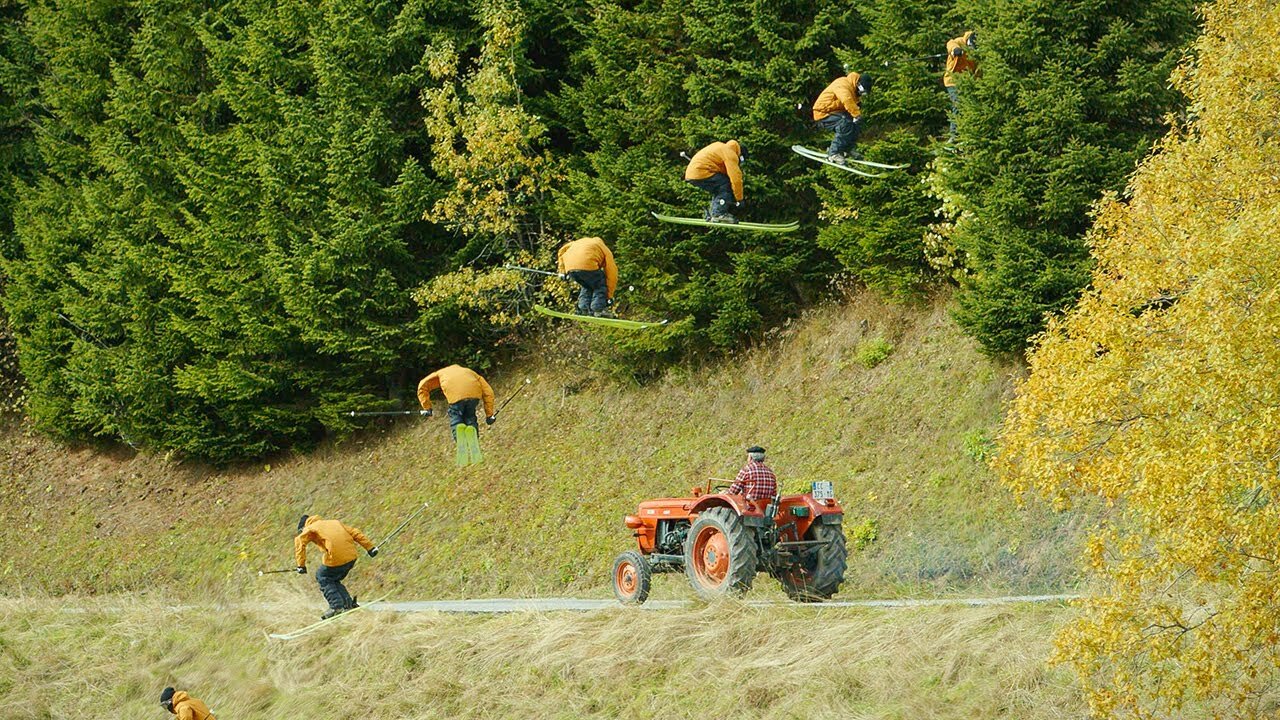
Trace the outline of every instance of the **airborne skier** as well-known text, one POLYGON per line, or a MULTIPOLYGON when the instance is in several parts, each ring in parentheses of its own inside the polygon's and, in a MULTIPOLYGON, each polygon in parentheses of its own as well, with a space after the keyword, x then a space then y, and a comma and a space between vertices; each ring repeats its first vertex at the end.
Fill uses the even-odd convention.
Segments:
POLYGON ((861 160, 862 156, 855 146, 863 128, 861 101, 871 90, 874 80, 870 75, 851 72, 846 76, 838 78, 828 85, 816 99, 812 107, 812 118, 819 127, 834 131, 835 135, 827 151, 827 161, 842 166, 847 164, 846 158, 861 160))
POLYGON ((431 406, 430 394, 432 390, 440 389, 449 405, 447 411, 451 432, 456 441, 458 425, 465 424, 478 431, 476 412, 478 406, 483 399, 487 425, 492 425, 495 420, 494 407, 495 400, 493 390, 484 378, 474 371, 455 364, 440 369, 422 379, 417 388, 417 396, 422 407, 429 410, 431 406))
POLYGON ((691 158, 684 175, 685 181, 711 194, 709 210, 704 215, 703 220, 716 223, 737 224, 737 219, 728 211, 730 207, 739 207, 744 198, 744 185, 741 165, 746 159, 746 154, 736 139, 725 142, 714 142, 701 149, 691 158))
POLYGON ((956 127, 955 116, 958 111, 958 91, 956 85, 955 75, 976 72, 977 62, 971 58, 968 53, 976 47, 976 33, 971 30, 958 37, 947 42, 946 65, 943 77, 943 84, 950 99, 951 105, 951 112, 949 126, 949 137, 954 141, 956 134, 956 127))
POLYGON ((612 303, 618 280, 618 270, 612 253, 600 237, 586 237, 563 244, 556 253, 556 261, 560 275, 573 281, 581 287, 577 303, 577 314, 606 318, 617 318, 609 308, 612 303))

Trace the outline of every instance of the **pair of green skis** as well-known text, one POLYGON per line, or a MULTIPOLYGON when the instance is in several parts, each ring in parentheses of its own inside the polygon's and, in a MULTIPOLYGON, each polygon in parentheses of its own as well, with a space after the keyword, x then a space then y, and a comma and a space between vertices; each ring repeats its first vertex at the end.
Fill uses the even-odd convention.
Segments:
MULTIPOLYGON (((799 229, 799 221, 776 224, 767 223, 739 222, 734 223, 716 222, 704 219, 673 216, 652 212, 653 216, 660 221, 669 223, 772 233, 788 233, 799 229)), ((863 168, 872 168, 888 170, 904 169, 909 166, 880 163, 858 159, 847 158, 844 164, 831 161, 826 153, 810 149, 800 145, 795 145, 790 148, 802 157, 864 177, 875 178, 886 177, 885 173, 872 172, 863 168)))

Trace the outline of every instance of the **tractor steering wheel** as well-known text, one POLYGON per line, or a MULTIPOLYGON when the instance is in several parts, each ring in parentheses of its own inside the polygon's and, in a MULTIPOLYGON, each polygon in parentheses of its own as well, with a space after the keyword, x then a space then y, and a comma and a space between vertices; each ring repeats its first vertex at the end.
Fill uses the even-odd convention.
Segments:
POLYGON ((732 486, 728 484, 718 484, 713 486, 712 490, 717 492, 721 491, 726 491, 732 486))

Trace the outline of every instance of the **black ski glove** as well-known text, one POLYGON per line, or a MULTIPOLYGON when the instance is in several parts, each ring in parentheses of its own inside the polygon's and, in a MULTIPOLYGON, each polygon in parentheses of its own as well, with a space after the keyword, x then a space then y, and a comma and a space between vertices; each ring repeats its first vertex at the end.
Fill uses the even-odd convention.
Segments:
POLYGON ((432 417, 434 413, 433 414, 433 409, 427 408, 424 413, 426 417, 432 417))
POLYGON ((496 420, 496 414, 486 417, 485 421, 487 425, 493 425, 496 420))
POLYGON ((307 570, 305 566, 297 566, 295 570, 296 573, 305 575, 307 572, 307 570))
POLYGON ((367 551, 370 557, 376 557, 379 551, 377 546, 375 546, 367 551))

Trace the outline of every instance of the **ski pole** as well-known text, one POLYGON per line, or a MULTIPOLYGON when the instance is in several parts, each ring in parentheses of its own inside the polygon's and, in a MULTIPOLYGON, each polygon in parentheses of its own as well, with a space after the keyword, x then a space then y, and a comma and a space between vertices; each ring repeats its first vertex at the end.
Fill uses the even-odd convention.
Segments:
POLYGON ((503 408, 525 389, 525 387, 531 383, 531 379, 526 377, 524 383, 510 396, 502 403, 494 413, 492 417, 496 418, 503 408))
POLYGON ((266 574, 286 573, 295 572, 296 570, 292 568, 288 569, 283 569, 265 570, 267 571, 259 570, 258 572, 258 576, 262 576, 266 574))
POLYGON ((350 411, 346 414, 351 417, 390 416, 416 415, 430 417, 434 414, 430 408, 424 410, 377 411, 350 411))
POLYGON ((889 67, 893 63, 902 63, 934 59, 938 59, 946 56, 946 53, 937 53, 928 55, 890 60, 886 60, 882 62, 882 67, 889 67))
POLYGON ((508 269, 549 276, 560 277, 560 273, 547 271, 519 266, 509 265, 504 265, 502 269, 508 269))
POLYGON ((428 503, 424 502, 422 506, 399 525, 393 532, 383 539, 380 543, 376 544, 372 550, 373 552, 380 551, 381 546, 396 537, 408 524, 428 507, 428 503))

